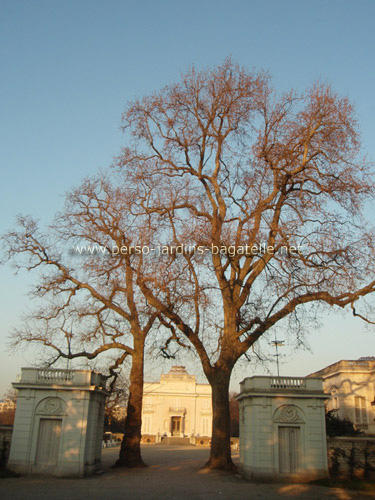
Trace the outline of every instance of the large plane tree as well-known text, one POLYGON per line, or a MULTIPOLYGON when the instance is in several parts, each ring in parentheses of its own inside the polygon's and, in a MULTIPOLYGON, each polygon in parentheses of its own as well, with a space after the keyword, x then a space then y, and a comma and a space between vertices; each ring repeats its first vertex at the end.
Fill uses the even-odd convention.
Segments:
POLYGON ((229 404, 228 393, 231 372, 236 362, 263 335, 280 322, 290 319, 289 328, 293 331, 305 318, 325 306, 352 307, 354 313, 359 315, 357 301, 375 290, 373 230, 363 216, 364 205, 374 197, 374 179, 370 164, 362 157, 355 115, 348 99, 336 95, 329 86, 318 83, 303 92, 278 93, 273 90, 266 74, 245 70, 227 59, 222 65, 204 71, 190 70, 177 82, 149 96, 129 103, 123 115, 123 127, 128 143, 118 160, 118 167, 137 190, 132 211, 142 218, 148 217, 150 226, 155 229, 154 242, 160 255, 160 273, 137 273, 137 283, 149 304, 161 314, 165 324, 198 353, 205 374, 212 387, 213 425, 211 452, 208 465, 215 468, 231 469, 229 404))

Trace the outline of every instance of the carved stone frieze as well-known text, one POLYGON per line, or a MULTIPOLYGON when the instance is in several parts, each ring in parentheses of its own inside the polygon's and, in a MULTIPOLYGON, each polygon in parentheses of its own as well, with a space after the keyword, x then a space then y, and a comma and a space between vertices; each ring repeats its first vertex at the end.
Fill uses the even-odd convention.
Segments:
POLYGON ((39 402, 37 407, 36 414, 51 415, 62 415, 66 413, 66 404, 61 398, 57 397, 48 397, 39 402))
POLYGON ((274 416, 274 421, 284 423, 303 423, 304 421, 301 410, 297 406, 293 405, 283 405, 276 410, 274 416))

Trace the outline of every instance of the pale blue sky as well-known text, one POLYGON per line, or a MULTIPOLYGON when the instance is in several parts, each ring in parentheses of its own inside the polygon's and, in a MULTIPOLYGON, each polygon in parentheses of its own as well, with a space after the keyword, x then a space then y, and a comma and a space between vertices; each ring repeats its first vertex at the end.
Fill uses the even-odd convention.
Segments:
MULTIPOLYGON (((292 88, 303 89, 318 78, 330 83, 337 92, 347 95, 356 106, 365 151, 375 160, 375 102, 373 93, 375 86, 375 36, 373 27, 375 19, 375 0, 317 0, 313 2, 304 0, 246 0, 226 2, 219 0, 181 1, 49 0, 0 0, 0 97, 1 233, 11 227, 17 213, 30 213, 47 222, 62 205, 64 193, 83 177, 109 165, 124 143, 119 127, 122 112, 128 100, 149 93, 174 80, 193 63, 199 67, 220 63, 229 54, 242 65, 270 71, 276 88, 285 90, 292 88)), ((303 375, 340 359, 374 354, 375 330, 366 332, 360 322, 331 316, 323 319, 323 328, 311 334, 312 354, 302 351, 292 356, 282 368, 284 375, 303 375)), ((16 279, 7 268, 0 268, 0 344, 0 396, 24 365, 32 364, 32 356, 26 354, 12 357, 4 350, 10 328, 17 323, 19 314, 29 306, 27 283, 32 277, 20 276, 16 279)), ((250 368, 235 375, 239 379, 252 373, 250 368)))

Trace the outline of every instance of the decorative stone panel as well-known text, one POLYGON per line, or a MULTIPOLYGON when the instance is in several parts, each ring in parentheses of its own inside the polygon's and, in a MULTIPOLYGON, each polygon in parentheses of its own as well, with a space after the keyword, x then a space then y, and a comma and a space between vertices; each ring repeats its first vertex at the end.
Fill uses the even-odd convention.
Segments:
POLYGON ((302 412, 297 406, 293 405, 283 405, 276 410, 274 416, 274 422, 287 423, 304 423, 304 420, 302 416, 302 412))
POLYGON ((66 415, 66 404, 62 398, 56 397, 48 397, 39 402, 36 409, 36 415, 50 415, 59 416, 66 415))

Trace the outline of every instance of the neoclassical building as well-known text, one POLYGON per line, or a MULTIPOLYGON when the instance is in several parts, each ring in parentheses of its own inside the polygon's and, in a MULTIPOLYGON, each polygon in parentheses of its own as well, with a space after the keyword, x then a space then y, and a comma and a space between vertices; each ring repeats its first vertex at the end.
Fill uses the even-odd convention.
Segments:
POLYGON ((319 377, 323 378, 323 390, 331 396, 326 405, 328 410, 336 410, 339 417, 348 419, 354 424, 355 428, 359 429, 365 434, 375 434, 375 357, 364 357, 357 360, 342 360, 337 362, 309 375, 309 377, 319 377))
POLYGON ((144 384, 144 392, 142 418, 142 435, 149 435, 175 437, 211 436, 212 428, 212 417, 211 388, 209 384, 198 384, 195 376, 188 373, 184 366, 173 366, 168 374, 162 374, 159 382, 144 384))

